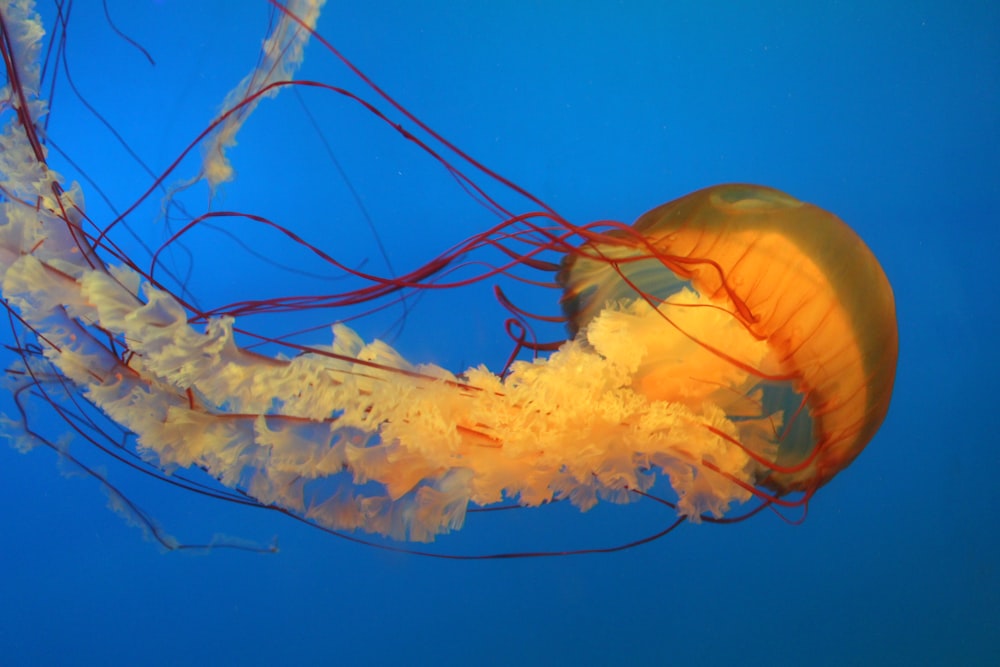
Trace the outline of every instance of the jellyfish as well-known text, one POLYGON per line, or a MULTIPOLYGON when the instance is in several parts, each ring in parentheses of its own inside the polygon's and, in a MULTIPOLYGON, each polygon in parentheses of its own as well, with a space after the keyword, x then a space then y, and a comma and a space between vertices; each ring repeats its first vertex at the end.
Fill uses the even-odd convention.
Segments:
MULTIPOLYGON (((630 225, 608 221, 575 225, 520 188, 484 167, 441 138, 355 69, 363 84, 431 138, 422 140, 354 93, 329 86, 330 93, 347 96, 417 144, 503 219, 406 274, 381 276, 351 267, 279 225, 258 217, 254 221, 277 229, 362 285, 330 295, 249 300, 206 312, 157 274, 159 249, 147 269, 117 248, 111 234, 127 213, 101 226, 87 216, 82 186, 67 182, 47 165, 39 61, 43 31, 29 2, 8 2, 0 10, 8 83, 3 92, 5 122, 0 138, 0 288, 15 327, 34 341, 20 346, 23 365, 9 373, 15 392, 65 386, 133 436, 128 444, 165 477, 198 468, 253 504, 279 510, 330 531, 369 533, 421 543, 463 527, 470 509, 568 502, 584 512, 602 501, 622 504, 653 497, 674 507, 679 520, 726 520, 734 508, 757 498, 759 507, 801 506, 860 454, 887 415, 895 373, 897 336, 892 289, 876 258, 856 234, 835 215, 768 187, 735 183, 709 187, 653 209, 630 225), (473 365, 459 372, 406 358, 390 342, 366 337, 343 321, 333 321, 325 343, 263 336, 240 326, 241 316, 309 308, 377 307, 429 291, 452 290, 493 281, 498 302, 508 310, 513 352, 501 368, 473 365), (447 151, 488 178, 529 198, 540 210, 515 215, 497 203, 444 157, 447 151), (512 277, 552 288, 552 313, 532 314, 515 304, 499 281, 512 277), (533 335, 536 321, 563 324, 565 339, 545 342, 533 335), (284 348, 280 355, 258 352, 260 342, 284 348), (501 260, 469 261, 486 252, 501 260)), ((315 37, 341 57, 314 29, 320 3, 305 0, 275 7, 280 17, 252 74, 237 86, 215 121, 191 144, 204 152, 198 177, 213 188, 236 176, 226 154, 242 124, 259 103, 289 86, 316 85, 292 80, 305 40, 315 37)), ((208 212, 175 233, 166 248, 215 214, 208 212)))

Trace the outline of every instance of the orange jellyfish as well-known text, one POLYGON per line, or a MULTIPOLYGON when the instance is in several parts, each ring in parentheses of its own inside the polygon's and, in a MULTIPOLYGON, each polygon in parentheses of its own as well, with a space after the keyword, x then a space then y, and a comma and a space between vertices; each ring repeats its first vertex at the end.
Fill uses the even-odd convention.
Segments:
MULTIPOLYGON (((30 8, 15 2, 0 8, 8 82, 0 166, 0 286, 12 316, 37 342, 18 345, 23 360, 18 391, 50 397, 46 387, 69 388, 134 437, 134 448, 160 475, 178 480, 183 469, 203 469, 239 500, 284 512, 331 531, 359 531, 424 542, 462 526, 471 507, 536 506, 564 499, 584 511, 602 500, 622 503, 652 496, 675 507, 680 520, 726 520, 734 506, 759 497, 760 506, 801 505, 860 454, 886 416, 895 373, 897 338, 892 290, 877 260, 854 232, 833 215, 770 188, 725 184, 697 192, 646 213, 632 226, 608 222, 577 226, 444 141, 359 73, 361 79, 438 144, 436 150, 362 100, 364 107, 426 151, 506 219, 408 273, 387 278, 352 269, 277 223, 250 214, 212 211, 196 217, 159 249, 147 268, 120 252, 111 235, 127 212, 105 225, 88 218, 81 191, 49 168, 37 121, 47 113, 39 79, 40 27, 30 8), (237 320, 250 315, 316 308, 372 307, 420 291, 454 289, 503 277, 560 288, 563 315, 532 316, 512 303, 498 284, 495 293, 510 313, 516 348, 499 373, 479 364, 460 373, 407 360, 387 342, 367 340, 342 322, 332 323, 333 342, 307 344, 248 331, 237 320), (334 294, 245 300, 208 311, 200 309, 155 273, 161 251, 207 220, 234 216, 277 230, 362 286, 334 294), (537 203, 543 210, 519 215, 507 213, 437 151, 449 151, 481 173, 537 203), (532 319, 566 322, 568 339, 538 344, 529 333, 532 319), (284 348, 285 354, 269 356, 256 350, 260 343, 284 348), (504 260, 470 261, 478 253, 498 253, 504 260)), ((309 86, 361 101, 343 89, 290 79, 321 4, 300 0, 282 13, 257 68, 224 103, 224 111, 187 149, 201 145, 206 157, 199 177, 213 186, 235 176, 224 153, 253 107, 285 86, 309 86)), ((79 433, 81 419, 65 419, 79 433)), ((169 176, 176 162, 143 197, 169 176)))

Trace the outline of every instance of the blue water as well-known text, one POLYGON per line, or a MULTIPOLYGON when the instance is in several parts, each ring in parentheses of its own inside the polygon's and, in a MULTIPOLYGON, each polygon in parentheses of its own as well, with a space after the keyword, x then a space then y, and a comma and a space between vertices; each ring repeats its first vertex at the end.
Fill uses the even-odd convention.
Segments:
MULTIPOLYGON (((51 450, 0 451, 0 665, 347 664, 1000 665, 1000 535, 994 393, 1000 335, 995 254, 1000 250, 1000 8, 993 2, 737 2, 587 2, 530 3, 351 3, 330 2, 319 30, 394 97, 464 150, 548 202, 570 221, 631 220, 647 209, 708 184, 738 180, 772 185, 837 213, 854 227, 879 257, 896 291, 901 349, 895 395, 886 423, 860 459, 815 496, 804 524, 790 525, 769 512, 731 526, 686 525, 660 541, 613 555, 459 563, 390 553, 349 543, 272 513, 213 502, 104 464, 109 475, 181 541, 202 542, 220 534, 264 545, 277 538, 279 554, 165 552, 108 508, 101 486, 86 476, 62 475, 51 450)), ((343 100, 302 94, 263 104, 232 154, 240 179, 222 190, 216 205, 270 215, 350 261, 385 272, 376 232, 396 270, 414 267, 493 220, 407 142, 343 100), (374 234, 345 183, 360 193, 374 234)), ((66 53, 73 84, 155 174, 161 173, 216 113, 224 94, 252 67, 270 15, 265 2, 108 2, 117 27, 147 50, 156 64, 110 30, 98 3, 78 3, 73 10, 66 53)), ((82 181, 91 215, 105 221, 140 196, 153 180, 81 103, 63 75, 57 84, 49 134, 77 166, 52 158, 62 174, 82 181)), ((598 509, 581 517, 566 507, 477 520, 438 546, 461 553, 507 550, 508 545, 601 545, 654 531, 670 520, 669 512, 640 506, 598 509)), ((432 298, 415 305, 397 342, 409 356, 459 369, 477 362, 500 366, 510 347, 489 288, 479 298, 432 298)), ((264 281, 245 255, 212 255, 228 239, 205 232, 187 240, 197 260, 187 285, 206 303, 223 303, 241 294, 292 294, 302 277, 274 266, 264 281)), ((313 43, 301 75, 371 94, 313 43)), ((157 194, 128 224, 155 247, 167 236, 157 194)), ((229 228, 260 252, 270 253, 272 240, 252 229, 229 228)), ((206 194, 195 188, 186 199, 204 208, 206 194)), ((168 183, 193 175, 188 161, 168 183)), ((121 234, 127 252, 143 253, 121 234)))

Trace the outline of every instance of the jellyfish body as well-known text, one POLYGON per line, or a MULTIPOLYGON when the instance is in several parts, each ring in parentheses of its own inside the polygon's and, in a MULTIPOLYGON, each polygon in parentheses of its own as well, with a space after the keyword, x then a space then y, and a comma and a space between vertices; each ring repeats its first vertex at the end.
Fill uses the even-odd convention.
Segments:
MULTIPOLYGON (((533 506, 564 499, 585 510, 603 499, 625 503, 646 494, 663 476, 669 479, 681 516, 725 517, 731 506, 758 495, 770 503, 793 491, 807 498, 858 455, 886 415, 895 370, 896 334, 892 293, 878 262, 854 233, 834 216, 768 188, 730 184, 700 191, 645 214, 635 224, 577 227, 554 215, 533 251, 563 254, 557 277, 570 336, 551 356, 516 361, 499 374, 479 365, 456 374, 437 366, 410 362, 385 342, 367 342, 343 324, 334 325, 331 345, 295 346, 296 357, 267 357, 244 347, 231 316, 196 317, 183 301, 130 262, 116 262, 104 240, 108 230, 88 231, 82 192, 49 169, 32 120, 44 116, 37 63, 41 33, 35 17, 18 2, 0 10, 8 43, 9 115, 1 135, 0 286, 9 307, 38 340, 42 355, 25 355, 22 383, 71 382, 88 401, 134 435, 138 451, 165 473, 196 466, 262 506, 275 507, 330 529, 359 530, 422 542, 463 525, 468 507, 507 502, 533 506)), ((356 303, 405 286, 416 290, 445 264, 437 259, 425 270, 346 295, 356 303)), ((526 238, 508 231, 527 218, 520 216, 466 247, 469 252, 526 238)), ((220 117, 221 146, 232 140, 232 110, 220 117)), ((507 254, 535 270, 546 264, 511 250, 507 254)), ((227 163, 203 177, 232 176, 227 163)), ((247 97, 232 109, 252 108, 247 97)))
MULTIPOLYGON (((670 304, 685 289, 706 296, 710 308, 721 310, 746 333, 745 344, 753 350, 756 341, 766 341, 768 353, 757 361, 743 354, 743 342, 723 338, 719 329, 701 327, 697 331, 674 319, 669 322, 722 362, 751 371, 751 387, 726 387, 721 391, 749 397, 749 411, 771 416, 776 428, 769 437, 775 454, 760 452, 762 467, 757 481, 779 493, 815 491, 851 462, 874 435, 886 415, 894 381, 898 347, 894 300, 890 285, 878 261, 859 237, 836 216, 767 187, 735 184, 707 188, 647 212, 633 226, 639 242, 625 242, 629 235, 619 233, 611 243, 593 242, 586 253, 569 256, 561 279, 567 288, 564 307, 575 330, 586 326, 603 304, 639 294, 651 302, 670 304)), ((700 376, 691 366, 679 372, 652 368, 643 382, 647 394, 660 395, 662 385, 672 386, 677 376, 700 376)), ((710 383, 712 374, 699 374, 710 383)))

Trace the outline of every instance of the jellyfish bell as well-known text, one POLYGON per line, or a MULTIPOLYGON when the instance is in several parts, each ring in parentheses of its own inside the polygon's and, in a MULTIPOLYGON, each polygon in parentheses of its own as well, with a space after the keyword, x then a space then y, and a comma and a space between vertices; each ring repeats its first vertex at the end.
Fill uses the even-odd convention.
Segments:
POLYGON ((853 461, 877 431, 887 412, 894 380, 898 348, 894 301, 890 284, 874 255, 857 235, 835 215, 762 185, 729 184, 706 188, 656 208, 641 216, 629 231, 616 231, 591 241, 565 259, 559 278, 565 290, 562 303, 572 332, 590 327, 608 303, 641 299, 658 308, 664 317, 649 339, 631 341, 634 346, 655 346, 659 350, 634 379, 639 391, 658 400, 676 400, 681 393, 715 401, 741 425, 742 436, 731 444, 748 452, 756 462, 755 482, 779 495, 799 491, 810 495, 853 461))
POLYGON ((98 439, 90 423, 57 406, 47 387, 69 388, 130 436, 101 441, 111 456, 137 452, 156 473, 175 482, 184 470, 202 469, 238 501, 283 512, 327 530, 370 533, 421 543, 462 527, 470 509, 511 505, 532 507, 563 500, 585 511, 602 500, 623 503, 670 493, 680 519, 724 519, 734 507, 757 496, 761 505, 801 504, 856 457, 886 414, 895 369, 896 333, 892 292, 876 260, 854 233, 834 216, 769 188, 725 184, 697 192, 648 212, 632 226, 608 222, 577 226, 453 147, 354 70, 377 94, 423 132, 423 140, 343 88, 290 80, 321 4, 302 0, 284 7, 258 66, 198 141, 206 156, 200 176, 213 188, 235 176, 226 153, 254 106, 284 87, 299 84, 351 98, 425 151, 504 220, 409 272, 387 278, 352 269, 277 223, 244 213, 242 218, 280 231, 358 285, 335 294, 247 300, 205 312, 186 300, 185 287, 170 289, 154 270, 162 251, 217 212, 195 217, 154 252, 148 270, 118 249, 111 235, 135 206, 105 225, 87 218, 82 189, 49 169, 37 122, 47 111, 38 79, 41 31, 28 3, 0 4, 8 82, 0 167, 0 288, 15 322, 38 342, 16 345, 24 364, 15 375, 17 395, 39 395, 90 443, 98 439), (496 290, 520 330, 510 362, 497 369, 478 364, 458 372, 407 358, 391 345, 336 321, 331 340, 306 343, 256 335, 236 322, 242 317, 307 309, 378 308, 431 290, 456 296, 470 284, 520 278, 539 286, 555 275, 568 336, 557 345, 539 345, 526 334, 533 318, 496 290), (543 209, 518 215, 506 211, 442 156, 444 152, 543 209), (262 341, 285 352, 268 357, 255 345, 262 341))

